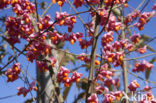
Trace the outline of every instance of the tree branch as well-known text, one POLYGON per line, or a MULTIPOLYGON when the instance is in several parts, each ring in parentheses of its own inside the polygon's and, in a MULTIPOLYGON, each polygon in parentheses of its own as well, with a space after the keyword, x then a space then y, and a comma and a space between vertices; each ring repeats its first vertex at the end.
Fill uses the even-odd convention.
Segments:
POLYGON ((86 93, 86 101, 87 103, 87 99, 90 95, 90 94, 94 92, 94 84, 92 83, 94 70, 95 66, 95 60, 96 56, 97 46, 98 37, 97 37, 99 29, 99 25, 100 19, 98 14, 96 13, 95 19, 94 24, 95 22, 94 27, 94 32, 93 37, 94 35, 93 40, 93 41, 91 53, 91 58, 90 56, 91 60, 90 68, 88 80, 88 84, 87 88, 88 86, 86 93))

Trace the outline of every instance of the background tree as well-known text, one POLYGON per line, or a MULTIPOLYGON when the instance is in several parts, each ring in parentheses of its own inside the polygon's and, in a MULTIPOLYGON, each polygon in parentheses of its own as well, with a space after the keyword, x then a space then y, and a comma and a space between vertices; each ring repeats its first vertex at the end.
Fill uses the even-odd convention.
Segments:
MULTIPOLYGON (((155 16, 156 3, 151 0, 142 0, 138 1, 130 0, 58 0, 41 1, 37 0, 32 1, 26 0, 0 0, 0 8, 2 13, 0 18, 1 24, 1 29, 0 59, 1 61, 0 76, 9 83, 6 85, 17 85, 17 94, 6 96, 1 96, 0 100, 7 99, 16 96, 22 95, 26 98, 25 102, 32 102, 45 103, 49 102, 54 103, 70 102, 72 97, 72 102, 105 103, 119 102, 128 103, 136 100, 132 99, 132 95, 140 92, 145 95, 141 99, 135 98, 141 103, 147 103, 146 99, 152 103, 156 102, 154 97, 155 79, 153 79, 155 71, 154 69, 155 55, 156 55, 154 41, 156 37, 154 35, 154 25, 150 24, 150 20, 156 21, 155 16), (125 99, 125 95, 131 98, 125 99), (34 63, 37 68, 35 73, 35 68, 34 63), (35 91, 37 91, 37 95, 35 95, 35 91), (150 33, 146 31, 151 30, 150 33)), ((8 90, 6 94, 11 94, 8 90)))

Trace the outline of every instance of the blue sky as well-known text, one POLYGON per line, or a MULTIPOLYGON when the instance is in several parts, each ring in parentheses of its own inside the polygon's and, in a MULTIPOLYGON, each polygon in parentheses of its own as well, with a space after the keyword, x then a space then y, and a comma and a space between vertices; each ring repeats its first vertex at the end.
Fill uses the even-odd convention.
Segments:
MULTIPOLYGON (((23 81, 19 79, 12 83, 7 83, 7 78, 4 76, 0 76, 0 98, 2 97, 13 95, 15 95, 17 92, 16 88, 19 86, 24 86, 24 85, 23 81)), ((155 28, 156 18, 154 18, 144 27, 146 28, 142 31, 137 31, 139 30, 135 29, 135 33, 146 34, 152 37, 155 37, 156 32, 155 28)), ((22 66, 22 69, 25 70, 28 68, 28 70, 31 74, 34 79, 36 76, 35 68, 36 69, 35 63, 32 63, 28 62, 24 56, 20 56, 18 59, 22 66)), ((14 96, 10 98, 4 99, 2 100, 0 99, 0 103, 11 103, 9 102, 18 103, 22 103, 26 100, 32 96, 29 93, 26 98, 23 98, 23 96, 14 96)), ((73 46, 69 44, 71 43, 66 43, 64 49, 68 49, 73 53, 80 54, 81 52, 85 52, 85 50, 81 50, 79 44, 77 43, 76 42, 73 46)), ((82 24, 78 18, 76 25, 75 23, 74 33, 75 32, 84 32, 85 30, 82 24)), ((55 4, 56 5, 52 5, 51 9, 47 12, 48 15, 49 13, 54 20, 55 13, 56 11, 60 11, 59 7, 55 4)), ((75 94, 73 94, 73 91, 77 91, 78 93, 78 90, 73 86, 67 100, 67 103, 72 103, 72 102, 74 98, 75 94)), ((138 5, 142 0, 130 0, 129 4, 132 8, 136 8, 138 5)), ((62 11, 66 11, 69 13, 74 13, 73 9, 68 5, 70 4, 65 4, 62 9, 62 11)), ((89 17, 87 12, 86 14, 81 14, 80 16, 82 17, 85 22, 87 22, 89 21, 89 17)), ((0 16, 5 15, 11 15, 13 14, 8 8, 6 11, 8 12, 0 11, 1 12, 0 16)), ((150 0, 153 2, 150 2, 148 6, 145 9, 145 11, 151 11, 151 9, 154 3, 154 1, 150 0)), ((18 47, 21 51, 23 47, 24 43, 25 44, 24 40, 21 44, 17 44, 16 47, 18 47)), ((154 48, 156 48, 156 44, 155 46, 156 41, 154 41, 149 44, 154 48)), ((70 63, 66 66, 69 68, 73 68, 75 66, 71 63, 70 63)), ((141 56, 137 53, 134 53, 134 54, 129 57, 136 57, 141 56)), ((150 78, 151 81, 156 81, 156 78, 152 75, 150 78)), ((63 29, 61 28, 57 28, 63 31, 60 32, 64 32, 67 31, 67 28, 63 29)), ((81 7, 83 8, 79 8, 78 11, 84 11, 85 9, 85 7, 81 7)), ((130 76, 129 79, 129 81, 133 80, 136 78, 132 76, 130 76)), ((99 49, 100 47, 100 40, 98 43, 98 53, 100 53, 99 49)), ((154 67, 152 71, 153 74, 156 72, 156 68, 154 67)), ((78 71, 84 73, 84 68, 82 68, 78 71)), ((48 6, 50 4, 51 0, 45 0, 48 2, 48 6)), ((43 10, 39 9, 40 14, 42 14, 43 10)), ((152 57, 147 57, 146 60, 150 60, 151 58, 152 57)), ((76 67, 80 65, 81 64, 77 62, 76 65, 76 67)), ((7 63, 8 60, 6 59, 5 58, 4 63, 7 63)), ((153 90, 154 94, 156 95, 156 90, 153 90)), ((145 83, 140 81, 140 82, 143 86, 144 84, 145 83)), ((90 53, 90 47, 88 50, 88 53, 90 53)), ((139 75, 143 77, 145 77, 141 74, 137 74, 139 75)), ((7 47, 8 51, 10 51, 9 47, 7 47)), ((33 92, 34 96, 36 95, 35 92, 33 92)), ((148 54, 152 52, 150 52, 145 53, 148 54)), ((87 74, 84 74, 84 76, 87 76, 87 74)), ((30 81, 32 81, 31 77, 30 79, 29 77, 30 81)), ((11 65, 7 66, 10 67, 11 67, 11 65)), ((43 0, 39 0, 41 1, 43 0)), ((127 11, 129 11, 128 9, 127 11)), ((116 35, 115 33, 114 35, 116 35)), ((141 88, 143 88, 142 86, 141 88)))

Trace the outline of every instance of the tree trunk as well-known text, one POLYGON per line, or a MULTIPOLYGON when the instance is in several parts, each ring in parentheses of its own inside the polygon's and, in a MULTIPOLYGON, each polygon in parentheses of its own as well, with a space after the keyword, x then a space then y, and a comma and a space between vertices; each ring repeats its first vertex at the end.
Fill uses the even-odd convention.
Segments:
MULTIPOLYGON (((48 67, 49 67, 49 71, 45 72, 42 71, 41 73, 40 70, 37 66, 36 73, 37 71, 37 79, 39 86, 38 85, 37 98, 37 103, 63 103, 63 99, 61 95, 60 94, 59 85, 56 80, 57 80, 56 77, 57 72, 59 65, 58 65, 58 61, 57 62, 57 63, 56 63, 54 68, 52 68, 50 63, 47 63, 48 67)), ((60 60, 58 58, 58 54, 56 50, 55 51, 53 48, 52 53, 53 56, 56 60, 60 60)), ((49 57, 48 56, 43 59, 49 60, 49 57)), ((53 46, 50 42, 49 40, 48 43, 49 44, 52 46, 53 46)))

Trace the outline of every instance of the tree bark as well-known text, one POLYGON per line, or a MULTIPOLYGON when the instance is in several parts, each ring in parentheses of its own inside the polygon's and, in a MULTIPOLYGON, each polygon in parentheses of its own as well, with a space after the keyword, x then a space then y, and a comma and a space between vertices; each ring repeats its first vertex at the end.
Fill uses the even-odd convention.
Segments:
MULTIPOLYGON (((57 51, 53 49, 52 52, 53 57, 58 61, 56 62, 58 63, 56 63, 54 68, 52 68, 50 63, 47 63, 48 67, 49 67, 49 71, 45 72, 40 72, 40 70, 38 66, 36 70, 37 74, 37 80, 39 84, 37 94, 37 103, 63 103, 63 98, 60 93, 59 83, 58 85, 57 81, 56 76, 59 65, 58 66, 59 61, 58 60, 59 60, 57 51)), ((48 55, 47 57, 45 57, 46 60, 50 60, 49 59, 48 55)), ((53 46, 50 42, 49 40, 48 45, 49 43, 52 47, 53 46)))

